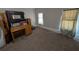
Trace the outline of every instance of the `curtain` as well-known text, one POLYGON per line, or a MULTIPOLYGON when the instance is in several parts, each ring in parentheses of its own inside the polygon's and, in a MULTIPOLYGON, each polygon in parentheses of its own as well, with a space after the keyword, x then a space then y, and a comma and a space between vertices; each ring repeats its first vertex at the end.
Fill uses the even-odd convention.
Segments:
POLYGON ((77 10, 73 9, 75 10, 65 10, 62 17, 61 28, 61 32, 66 35, 70 37, 76 36, 75 35, 76 24, 77 16, 77 10))

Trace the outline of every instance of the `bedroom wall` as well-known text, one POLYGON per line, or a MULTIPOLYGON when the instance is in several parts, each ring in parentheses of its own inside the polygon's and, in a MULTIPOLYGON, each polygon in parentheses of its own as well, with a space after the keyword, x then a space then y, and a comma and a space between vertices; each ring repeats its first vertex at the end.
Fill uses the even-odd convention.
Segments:
MULTIPOLYGON (((63 10, 62 8, 37 8, 36 10, 35 8, 36 21, 37 26, 38 24, 38 13, 42 12, 44 15, 43 19, 44 17, 44 23, 43 27, 46 28, 51 29, 49 30, 59 31, 60 20, 63 10)), ((40 26, 40 25, 39 24, 39 26, 40 26)))
POLYGON ((0 11, 3 12, 6 10, 17 11, 23 11, 25 14, 25 18, 29 18, 30 17, 31 18, 31 22, 33 26, 36 26, 35 21, 35 9, 33 8, 0 8, 0 11))

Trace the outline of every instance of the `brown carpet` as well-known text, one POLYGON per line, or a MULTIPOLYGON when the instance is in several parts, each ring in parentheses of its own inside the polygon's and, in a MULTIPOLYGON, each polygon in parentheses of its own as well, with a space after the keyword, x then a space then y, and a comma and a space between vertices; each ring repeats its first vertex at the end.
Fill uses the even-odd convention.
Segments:
POLYGON ((2 51, 65 51, 63 50, 68 51, 72 51, 79 50, 79 42, 74 41, 74 40, 62 35, 56 33, 51 31, 40 28, 36 28, 31 35, 27 36, 23 36, 16 39, 15 43, 11 43, 7 45, 8 46, 0 49, 2 51))

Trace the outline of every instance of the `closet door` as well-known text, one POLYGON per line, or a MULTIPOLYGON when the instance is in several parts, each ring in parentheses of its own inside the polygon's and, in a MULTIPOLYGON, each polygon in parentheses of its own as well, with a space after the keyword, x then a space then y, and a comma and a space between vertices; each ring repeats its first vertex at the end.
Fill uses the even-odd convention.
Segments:
POLYGON ((61 26, 61 30, 63 33, 64 34, 71 37, 75 36, 75 30, 77 17, 77 10, 73 9, 75 10, 65 10, 62 18, 61 26))

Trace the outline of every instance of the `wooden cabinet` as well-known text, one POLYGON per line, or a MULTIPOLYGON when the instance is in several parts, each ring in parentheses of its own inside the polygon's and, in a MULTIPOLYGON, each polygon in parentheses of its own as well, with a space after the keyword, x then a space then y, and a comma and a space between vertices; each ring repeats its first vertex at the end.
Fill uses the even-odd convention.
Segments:
POLYGON ((13 27, 9 27, 9 25, 8 18, 7 18, 5 13, 0 13, 0 28, 1 26, 4 32, 5 40, 7 42, 12 41, 12 37, 14 41, 14 38, 15 40, 14 35, 13 33, 23 29, 25 30, 25 34, 28 35, 32 33, 32 30, 31 21, 28 17, 26 20, 26 24, 24 25, 17 26, 13 27))

